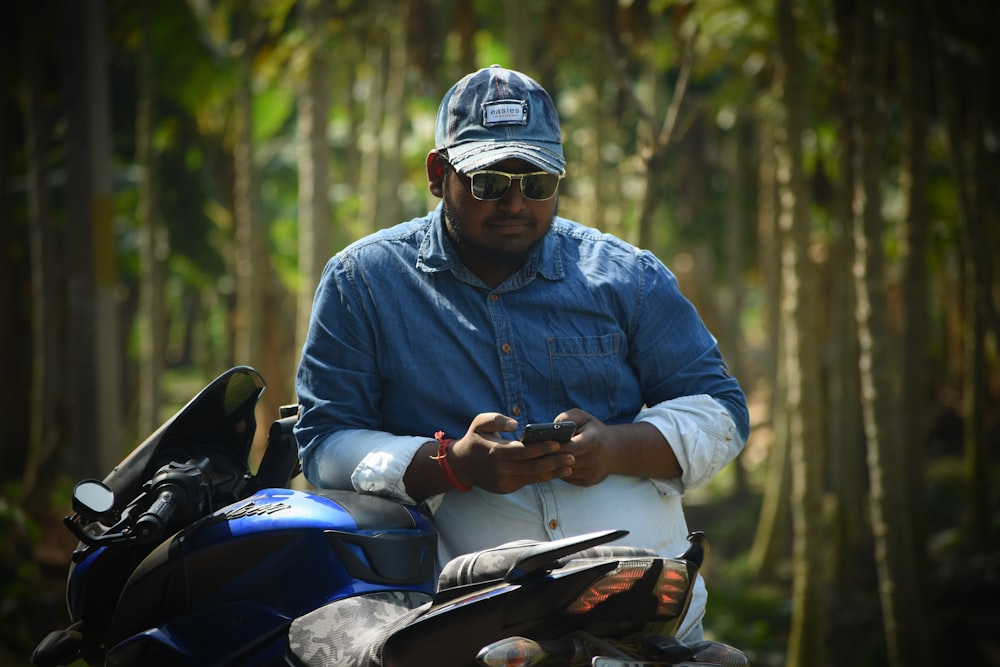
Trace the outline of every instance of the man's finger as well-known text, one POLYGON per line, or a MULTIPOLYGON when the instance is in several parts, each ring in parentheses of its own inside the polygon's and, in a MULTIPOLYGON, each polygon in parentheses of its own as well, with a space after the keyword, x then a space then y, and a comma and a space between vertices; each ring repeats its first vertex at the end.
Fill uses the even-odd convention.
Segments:
POLYGON ((473 420, 471 430, 480 433, 486 433, 507 432, 515 430, 517 426, 517 421, 500 413, 482 413, 476 416, 473 420))

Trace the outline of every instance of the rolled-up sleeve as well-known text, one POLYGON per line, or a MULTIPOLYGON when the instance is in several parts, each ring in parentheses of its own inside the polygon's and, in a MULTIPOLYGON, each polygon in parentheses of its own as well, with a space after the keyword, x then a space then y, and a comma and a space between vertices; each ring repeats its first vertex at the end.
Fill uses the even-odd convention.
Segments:
POLYGON ((379 431, 358 429, 346 429, 329 433, 321 442, 314 443, 311 455, 303 459, 306 466, 305 474, 311 483, 323 488, 337 488, 390 497, 409 503, 416 503, 406 492, 403 477, 412 458, 428 438, 413 436, 398 436, 379 431))
POLYGON ((682 471, 681 478, 652 480, 659 490, 666 495, 681 495, 686 491, 706 484, 726 465, 736 458, 745 445, 745 438, 741 436, 732 417, 723 405, 708 395, 695 395, 671 399, 641 410, 633 421, 650 423, 658 429, 672 448, 682 471))

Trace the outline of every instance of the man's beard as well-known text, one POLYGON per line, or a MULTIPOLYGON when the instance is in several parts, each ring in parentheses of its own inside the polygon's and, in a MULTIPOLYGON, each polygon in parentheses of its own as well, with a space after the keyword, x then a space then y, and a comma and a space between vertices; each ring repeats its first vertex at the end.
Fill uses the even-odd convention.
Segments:
MULTIPOLYGON (((460 253, 491 265, 507 267, 516 270, 523 266, 534 250, 544 237, 534 244, 524 249, 515 251, 508 251, 490 246, 470 239, 464 234, 461 211, 461 207, 453 206, 451 201, 449 181, 446 177, 442 185, 442 212, 447 233, 452 242, 460 253)), ((553 215, 553 219, 558 213, 558 200, 553 215)))

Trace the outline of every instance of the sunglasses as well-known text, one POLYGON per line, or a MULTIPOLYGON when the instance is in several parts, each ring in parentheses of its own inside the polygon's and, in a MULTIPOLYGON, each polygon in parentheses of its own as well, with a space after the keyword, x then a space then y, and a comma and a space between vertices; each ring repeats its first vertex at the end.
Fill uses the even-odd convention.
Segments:
POLYGON ((551 174, 543 171, 526 173, 510 173, 492 170, 481 170, 466 174, 470 178, 472 195, 478 200, 485 201, 493 201, 501 199, 508 191, 513 180, 519 180, 521 191, 525 198, 534 201, 544 201, 552 198, 558 189, 559 183, 563 176, 551 174))

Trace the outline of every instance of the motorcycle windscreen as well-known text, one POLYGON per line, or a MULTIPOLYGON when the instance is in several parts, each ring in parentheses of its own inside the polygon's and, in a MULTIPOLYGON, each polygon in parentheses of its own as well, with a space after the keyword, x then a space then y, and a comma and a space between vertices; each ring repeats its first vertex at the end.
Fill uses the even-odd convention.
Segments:
POLYGON ((116 509, 120 510, 140 493, 141 485, 163 465, 171 461, 181 461, 200 456, 210 456, 219 474, 241 475, 249 471, 248 459, 256 430, 255 407, 265 388, 264 380, 258 372, 250 367, 240 366, 228 370, 210 383, 183 407, 133 450, 103 481, 115 492, 116 509))

